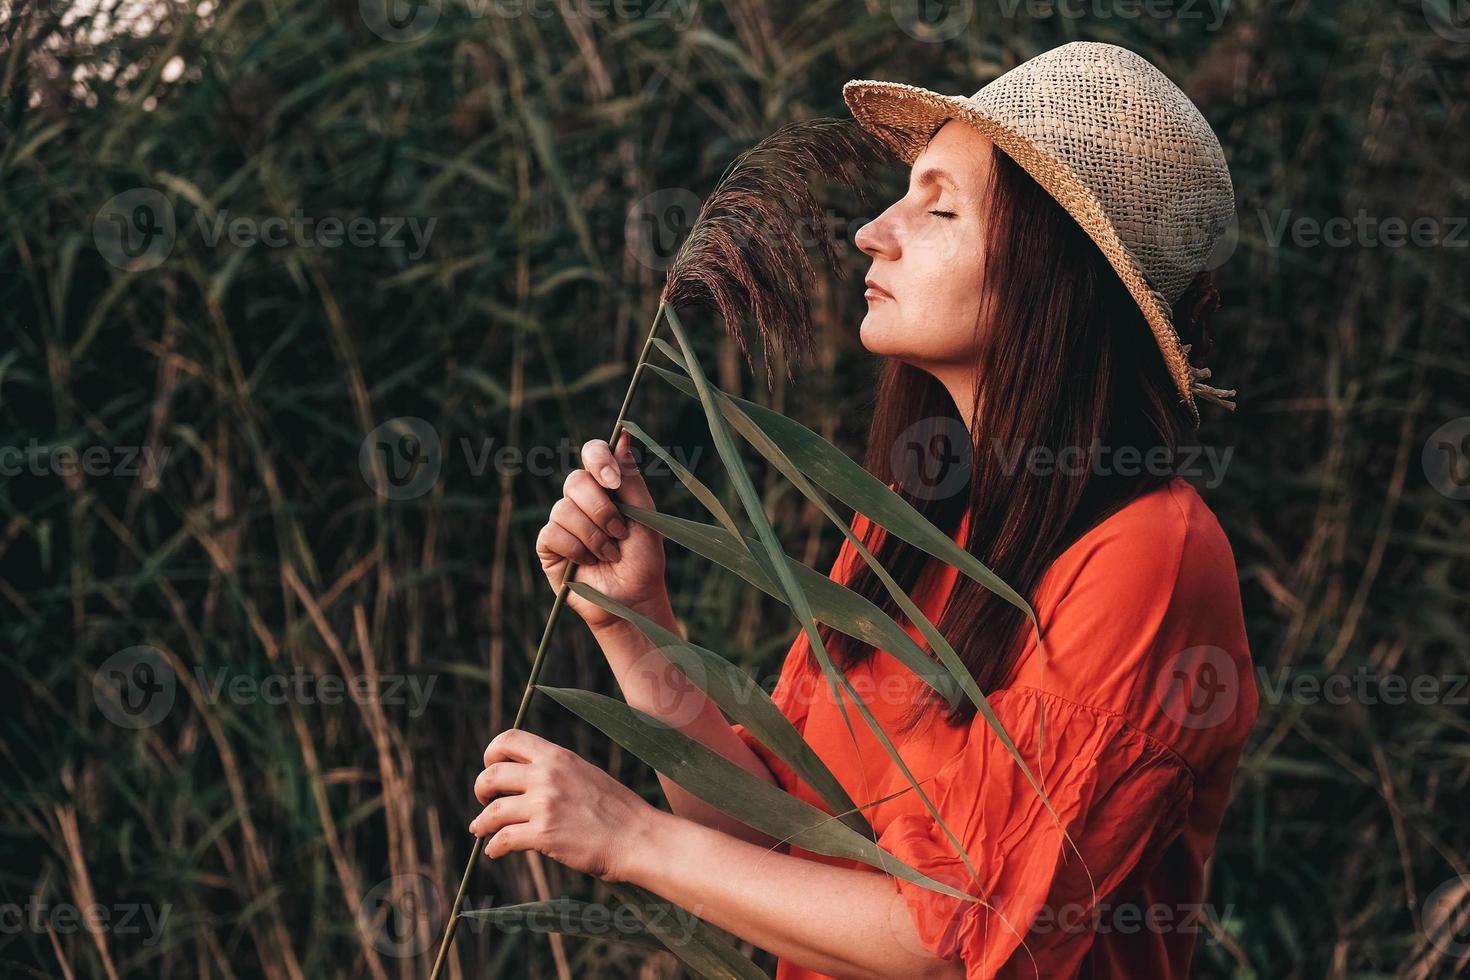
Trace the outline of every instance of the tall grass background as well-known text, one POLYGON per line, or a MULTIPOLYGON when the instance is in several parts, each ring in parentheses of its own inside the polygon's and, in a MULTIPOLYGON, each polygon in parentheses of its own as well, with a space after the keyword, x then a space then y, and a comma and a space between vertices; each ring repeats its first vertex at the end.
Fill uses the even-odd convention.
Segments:
MULTIPOLYGON (((0 906, 23 913, 0 933, 0 972, 15 976, 408 977, 424 973, 465 849, 481 750, 514 714, 551 597, 531 547, 580 441, 602 436, 616 413, 671 251, 639 210, 704 195, 731 157, 788 120, 842 114, 841 82, 867 76, 964 93, 1025 57, 1070 39, 1112 40, 1144 53, 1182 83, 1222 135, 1241 206, 1237 245, 1222 269, 1216 376, 1243 393, 1236 415, 1206 410, 1204 442, 1233 452, 1221 480, 1196 480, 1233 540, 1254 656, 1271 683, 1338 673, 1443 678, 1470 673, 1470 504, 1437 491, 1421 463, 1429 433, 1470 411, 1466 246, 1316 245, 1271 234, 1282 218, 1433 217, 1447 237, 1467 208, 1465 117, 1470 31, 1456 30, 1447 3, 1267 2, 1174 5, 1177 16, 1068 16, 1032 5, 976 2, 965 30, 941 43, 921 39, 901 5, 735 1, 624 5, 423 4, 433 26, 387 39, 374 1, 168 2, 0 3, 0 447, 149 448, 160 478, 15 467, 0 478, 0 787, 0 906), (427 248, 210 245, 195 216, 261 219, 303 215, 434 220, 427 248), (425 705, 210 697, 199 676, 410 676, 433 685, 425 705), (178 682, 174 706, 154 725, 133 731, 111 722, 94 697, 93 672, 139 644, 158 650, 178 682), (106 259, 93 223, 115 194, 157 190, 176 211, 177 237, 157 267, 125 272, 106 259), (360 450, 378 425, 420 417, 438 434, 440 474, 415 497, 384 496, 360 450), (162 930, 83 929, 34 909, 151 906, 162 930), (530 468, 494 452, 543 448, 530 468)), ((1425 704, 1271 695, 1264 699, 1216 854, 1194 971, 1204 977, 1436 976, 1464 970, 1466 943, 1428 941, 1423 904, 1470 872, 1470 711, 1448 681, 1425 704)), ((852 279, 816 297, 819 360, 768 391, 716 324, 687 318, 722 389, 769 403, 858 454, 875 365, 855 338, 863 301, 852 279)), ((670 587, 691 634, 771 682, 797 627, 782 605, 670 547, 670 587)), ((675 976, 675 960, 643 946, 463 927, 451 976, 675 976)), ((550 862, 514 857, 484 866, 470 889, 471 907, 561 896, 612 902, 605 889, 550 862)), ((645 384, 629 414, 698 471, 713 453, 697 409, 664 385, 645 384)), ((824 569, 838 543, 817 512, 779 479, 765 477, 768 507, 791 554, 824 569)), ((653 774, 541 699, 527 723, 657 798, 653 774)), ((611 692, 611 678, 583 627, 562 625, 543 682, 611 692)), ((672 478, 652 477, 661 507, 694 515, 672 478)), ((836 213, 852 269, 867 262, 849 243, 858 213, 836 213)), ((904 186, 895 169, 877 200, 904 186)))

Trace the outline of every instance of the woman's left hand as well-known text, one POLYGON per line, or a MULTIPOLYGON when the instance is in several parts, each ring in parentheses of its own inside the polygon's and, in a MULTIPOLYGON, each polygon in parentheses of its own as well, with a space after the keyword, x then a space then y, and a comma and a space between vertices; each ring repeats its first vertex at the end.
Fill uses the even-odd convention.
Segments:
POLYGON ((603 771, 567 749, 524 730, 511 729, 498 734, 484 750, 485 769, 475 781, 475 796, 485 807, 468 828, 476 837, 490 837, 483 852, 496 859, 511 851, 535 850, 567 866, 608 881, 624 881, 640 850, 651 838, 653 824, 660 812, 603 771))

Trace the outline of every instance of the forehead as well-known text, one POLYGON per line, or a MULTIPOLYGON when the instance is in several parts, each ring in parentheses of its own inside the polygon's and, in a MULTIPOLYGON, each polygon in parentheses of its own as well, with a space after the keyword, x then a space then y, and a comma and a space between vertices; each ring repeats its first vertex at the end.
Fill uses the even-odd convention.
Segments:
POLYGON ((912 164, 910 182, 917 187, 936 186, 954 191, 974 190, 981 186, 990 169, 991 143, 979 131, 959 120, 949 120, 941 126, 912 164))

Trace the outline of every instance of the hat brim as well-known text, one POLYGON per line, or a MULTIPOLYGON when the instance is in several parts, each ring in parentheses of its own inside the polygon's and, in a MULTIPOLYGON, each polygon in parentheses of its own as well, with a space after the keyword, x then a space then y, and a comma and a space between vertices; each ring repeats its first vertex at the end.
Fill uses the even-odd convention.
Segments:
POLYGON ((1148 284, 1143 272, 1122 241, 1097 198, 1066 165, 1028 139, 984 113, 967 97, 946 95, 902 83, 854 79, 844 85, 843 96, 856 121, 907 165, 911 165, 938 129, 949 119, 960 119, 975 128, 1017 163, 1073 217, 1101 250, 1145 316, 1182 401, 1187 405, 1197 427, 1201 419, 1192 388, 1194 378, 1173 321, 1171 304, 1148 284))

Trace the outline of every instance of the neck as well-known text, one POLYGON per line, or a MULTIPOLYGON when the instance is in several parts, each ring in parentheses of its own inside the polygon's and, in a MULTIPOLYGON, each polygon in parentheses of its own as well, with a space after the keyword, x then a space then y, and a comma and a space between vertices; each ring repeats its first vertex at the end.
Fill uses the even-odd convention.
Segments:
POLYGON ((976 405, 975 391, 976 381, 973 364, 962 366, 948 366, 940 368, 926 366, 923 368, 936 378, 949 394, 959 417, 969 427, 973 428, 976 405))

